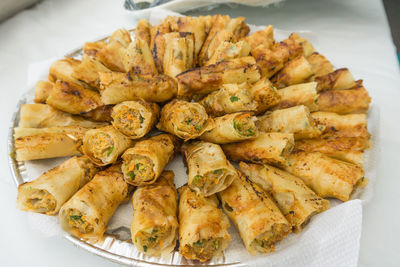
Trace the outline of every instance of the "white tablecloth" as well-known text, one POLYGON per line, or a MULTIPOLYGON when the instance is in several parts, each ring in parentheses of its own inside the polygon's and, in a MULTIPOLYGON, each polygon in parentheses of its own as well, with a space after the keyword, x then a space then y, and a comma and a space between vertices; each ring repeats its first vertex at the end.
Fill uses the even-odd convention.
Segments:
MULTIPOLYGON (((400 234, 399 228, 400 216, 398 212, 400 180, 399 163, 400 140, 397 136, 400 132, 400 79, 398 63, 381 1, 367 0, 310 1, 288 0, 284 3, 267 9, 244 7, 240 6, 235 8, 223 7, 210 11, 197 11, 190 14, 224 13, 234 16, 246 16, 249 23, 261 25, 270 23, 281 29, 290 31, 309 30, 316 34, 317 38, 315 45, 320 52, 324 54, 338 67, 348 66, 356 78, 362 78, 373 99, 373 104, 380 108, 380 160, 378 164, 378 180, 374 187, 374 198, 364 209, 360 256, 360 266, 400 266, 399 244, 400 234)), ((86 41, 105 35, 120 27, 130 28, 135 25, 136 19, 122 9, 122 1, 111 0, 107 1, 95 0, 84 1, 70 0, 68 1, 46 1, 32 9, 23 12, 0 25, 0 79, 3 92, 0 108, 2 130, 0 132, 1 142, 0 167, 3 175, 0 180, 0 197, 3 214, 1 222, 0 255, 0 266, 112 266, 113 264, 72 246, 69 242, 59 237, 45 238, 40 234, 31 230, 23 214, 15 209, 16 191, 7 165, 6 144, 8 127, 12 112, 26 82, 26 68, 29 63, 53 57, 59 57, 86 41)))

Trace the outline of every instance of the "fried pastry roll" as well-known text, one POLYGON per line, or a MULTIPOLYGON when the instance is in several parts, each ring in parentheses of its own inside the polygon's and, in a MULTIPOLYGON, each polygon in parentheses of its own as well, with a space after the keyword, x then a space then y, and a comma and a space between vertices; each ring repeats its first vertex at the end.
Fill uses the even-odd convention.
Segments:
POLYGON ((88 128, 86 128, 75 126, 70 126, 66 127, 35 128, 21 128, 19 127, 14 129, 16 161, 20 161, 52 158, 70 156, 81 155, 80 147, 81 148, 83 138, 88 128))
POLYGON ((357 184, 361 181, 364 176, 364 172, 362 168, 354 164, 331 158, 319 152, 297 152, 289 155, 285 167, 287 171, 301 178, 305 183, 308 186, 320 196, 325 198, 330 197, 336 198, 343 201, 348 201, 357 184))
POLYGON ((308 80, 313 74, 311 65, 303 55, 301 55, 291 60, 273 77, 273 81, 276 87, 280 88, 291 85, 296 84, 302 83, 308 80))
POLYGON ((176 96, 177 90, 177 84, 175 80, 167 75, 161 74, 153 76, 145 75, 139 75, 132 72, 122 73, 112 72, 114 73, 100 73, 100 78, 101 88, 100 92, 102 101, 106 104, 117 104, 123 102, 123 101, 136 100, 140 98, 150 102, 164 102, 169 100, 176 96))
POLYGON ((104 105, 101 100, 98 92, 73 84, 64 81, 58 80, 55 84, 46 102, 49 105, 55 108, 71 114, 79 114, 93 110, 104 105))
POLYGON ((347 89, 352 88, 356 86, 356 83, 352 75, 348 69, 346 68, 341 68, 329 73, 315 78, 315 80, 318 84, 317 89, 318 92, 325 90, 336 90, 347 89))
POLYGON ((158 105, 154 103, 148 102, 141 99, 134 101, 126 101, 116 105, 113 107, 112 116, 113 120, 112 125, 122 133, 132 139, 137 139, 142 137, 148 133, 154 126, 158 119, 160 110, 158 105))
POLYGON ((254 101, 252 96, 249 90, 247 83, 243 83, 241 84, 224 84, 219 90, 212 92, 202 99, 199 103, 203 105, 209 115, 214 116, 221 116, 226 114, 244 111, 255 111, 257 107, 257 103, 254 101))
POLYGON ((309 110, 305 105, 300 105, 289 108, 277 110, 270 112, 265 113, 263 116, 258 117, 257 126, 260 131, 269 132, 274 132, 293 133, 296 140, 300 139, 309 138, 315 138, 321 136, 322 133, 325 127, 321 125, 317 125, 314 121, 310 114, 309 110))
POLYGON ((84 185, 93 178, 93 177, 98 170, 94 164, 85 156, 80 157, 74 157, 67 160, 57 167, 50 170, 44 173, 35 180, 21 184, 18 188, 17 204, 18 208, 24 211, 28 211, 53 215, 57 214, 63 204, 84 185))
POLYGON ((203 106, 197 103, 186 102, 186 101, 175 99, 163 107, 161 111, 161 117, 157 127, 159 130, 168 132, 177 136, 182 139, 187 140, 195 138, 200 136, 205 132, 214 128, 215 126, 214 120, 208 116, 203 106))
POLYGON ((104 166, 116 162, 118 158, 131 144, 131 140, 116 129, 112 125, 104 127, 87 131, 84 137, 82 149, 84 154, 88 156, 96 165, 100 166, 104 166))
POLYGON ((291 34, 288 39, 292 41, 301 46, 301 49, 302 47, 304 57, 308 57, 311 56, 314 51, 315 51, 313 45, 306 39, 299 36, 299 34, 294 32, 294 33, 291 34))
POLYGON ((255 83, 251 85, 249 91, 253 99, 253 101, 257 103, 257 107, 256 112, 257 114, 265 111, 271 107, 279 103, 281 98, 278 91, 276 89, 272 84, 267 78, 261 78, 260 80, 255 83))
POLYGON ((280 165, 286 163, 286 158, 292 150, 294 146, 294 139, 293 134, 289 133, 261 133, 254 139, 248 140, 237 143, 234 143, 222 145, 222 147, 226 155, 230 160, 237 161, 247 161, 257 163, 261 163, 268 164, 268 163, 280 165))
POLYGON ((123 161, 122 170, 127 183, 137 186, 146 185, 154 183, 161 174, 165 167, 174 157, 175 152, 179 149, 179 142, 175 136, 168 134, 160 134, 138 142, 132 147, 126 150, 122 156, 123 161))
POLYGON ((182 151, 188 170, 188 185, 192 190, 205 196, 209 196, 226 189, 231 184, 233 180, 237 178, 237 173, 235 169, 227 159, 223 151, 219 145, 206 142, 198 141, 189 144, 187 143, 182 146, 182 151))
POLYGON ((36 103, 45 103, 52 90, 53 90, 54 84, 53 82, 45 81, 38 81, 35 86, 35 90, 34 101, 36 103))
POLYGON ((73 73, 72 72, 72 77, 76 79, 84 82, 95 88, 99 89, 100 85, 99 72, 110 72, 110 70, 106 67, 95 57, 89 56, 85 54, 82 56, 82 60, 80 64, 75 67, 73 73))
POLYGON ((310 114, 314 120, 317 124, 325 126, 323 133, 323 137, 357 137, 369 139, 370 135, 368 131, 367 122, 367 118, 366 114, 353 114, 341 115, 336 113, 330 112, 314 112, 310 114))
POLYGON ((106 124, 108 123, 90 121, 79 116, 75 116, 68 113, 63 112, 53 108, 49 105, 43 104, 22 104, 20 111, 20 118, 19 122, 18 127, 25 128, 44 128, 60 126, 79 126, 89 128, 94 128, 108 125, 106 124))
POLYGON ((207 63, 207 65, 215 64, 222 61, 236 58, 249 56, 250 50, 251 49, 249 44, 243 40, 240 41, 236 43, 234 43, 226 41, 222 42, 217 48, 213 55, 207 63))
POLYGON ((242 57, 220 62, 212 65, 211 65, 193 69, 180 74, 177 76, 178 82, 178 95, 183 96, 204 95, 219 89, 224 84, 235 83, 239 84, 244 82, 253 83, 260 79, 260 73, 253 57, 242 57))
POLYGON ((132 199, 132 204, 134 212, 131 228, 131 232, 132 242, 136 247, 141 252, 151 256, 160 256, 172 252, 175 247, 178 234, 177 205, 177 194, 174 182, 174 173, 171 171, 164 171, 159 178, 154 184, 138 187, 134 193, 132 199))
POLYGON ((150 46, 151 40, 151 27, 152 27, 149 21, 145 19, 141 19, 138 23, 135 30, 135 39, 139 39, 145 42, 149 46, 150 46))
POLYGON ((272 195, 281 211, 293 228, 295 232, 299 232, 308 223, 312 216, 328 209, 330 205, 329 201, 322 198, 315 194, 311 189, 307 187, 301 179, 289 173, 274 167, 268 165, 250 164, 239 162, 240 170, 252 181, 259 186, 266 192, 272 195))
POLYGON ((109 221, 118 207, 128 196, 130 190, 128 184, 124 181, 123 176, 120 170, 120 165, 114 165, 96 174, 93 179, 84 186, 63 205, 59 213, 59 218, 62 228, 71 235, 93 242, 101 241, 105 232, 109 221))
POLYGON ((258 135, 258 130, 256 126, 256 122, 257 118, 250 113, 246 112, 239 112, 225 115, 220 117, 214 118, 215 124, 215 128, 202 134, 199 138, 205 141, 214 143, 219 144, 224 144, 236 142, 256 138, 258 135))
POLYGON ((251 51, 260 45, 264 45, 265 48, 270 48, 274 43, 274 30, 272 25, 268 25, 265 29, 257 31, 248 36, 244 38, 244 41, 248 43, 250 45, 251 51))
POLYGON ((101 106, 88 112, 82 113, 80 115, 85 118, 98 122, 104 122, 111 123, 112 119, 111 115, 113 107, 113 105, 104 105, 102 106, 101 106))
POLYGON ((359 86, 351 89, 337 90, 329 90, 320 92, 319 96, 316 100, 314 106, 310 107, 310 111, 318 111, 333 112, 341 114, 358 113, 367 113, 371 99, 367 90, 363 86, 359 86))
POLYGON ((313 80, 317 77, 323 76, 328 74, 334 71, 334 68, 330 61, 328 60, 322 55, 316 52, 313 52, 308 58, 307 56, 307 61, 310 63, 313 74, 312 79, 313 80))
POLYGON ((77 87, 82 87, 87 89, 91 89, 89 85, 79 80, 74 77, 75 68, 77 68, 81 63, 81 61, 73 58, 66 57, 66 58, 55 61, 50 67, 49 69, 49 73, 48 77, 49 81, 54 83, 59 80, 62 81, 66 82, 77 87))
POLYGON ((105 47, 107 44, 107 42, 103 41, 99 41, 97 42, 86 42, 83 46, 83 53, 89 56, 96 57, 98 51, 105 47))
POLYGON ((228 230, 230 224, 227 217, 218 207, 219 202, 217 197, 214 195, 207 197, 198 194, 187 186, 183 186, 178 190, 180 198, 179 199, 179 253, 187 259, 199 260, 204 262, 216 256, 221 255, 228 245, 231 240, 228 230))
POLYGON ((149 75, 154 75, 158 74, 151 51, 149 45, 146 40, 139 38, 135 38, 134 42, 130 43, 127 48, 123 51, 122 56, 122 62, 124 66, 125 72, 131 71, 138 74, 149 75))
POLYGON ((278 93, 280 97, 280 102, 272 108, 275 109, 282 109, 300 105, 304 105, 311 109, 311 107, 315 109, 314 102, 318 100, 318 95, 316 90, 317 84, 316 82, 311 82, 309 83, 297 84, 278 90, 278 93))
POLYGON ((274 250, 274 244, 287 237, 285 236, 291 232, 291 226, 282 214, 271 198, 257 185, 242 174, 240 174, 238 178, 233 181, 232 185, 222 192, 219 192, 219 196, 222 202, 222 206, 225 212, 234 223, 239 232, 245 246, 248 252, 253 255, 264 253, 268 253, 274 250))

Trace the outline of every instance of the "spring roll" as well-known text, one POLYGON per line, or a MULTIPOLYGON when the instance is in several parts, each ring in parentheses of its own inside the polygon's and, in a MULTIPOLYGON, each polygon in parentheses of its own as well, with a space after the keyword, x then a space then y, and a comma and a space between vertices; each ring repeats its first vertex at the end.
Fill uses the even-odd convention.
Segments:
POLYGON ((329 90, 321 92, 315 102, 314 107, 310 107, 310 111, 318 111, 333 112, 341 114, 358 113, 367 113, 371 99, 367 91, 363 86, 359 86, 351 89, 337 90, 329 90))
POLYGON ((94 243, 102 240, 109 221, 118 207, 127 197, 130 191, 128 185, 124 180, 118 164, 96 174, 93 179, 84 186, 63 205, 59 213, 59 219, 63 229, 70 234, 77 237, 94 243))
POLYGON ((35 180, 21 184, 18 188, 17 205, 20 210, 53 215, 57 214, 63 204, 84 185, 91 180, 98 170, 96 167, 85 155, 81 157, 74 157, 67 160, 57 167, 50 170, 44 173, 35 180))
POLYGON ((249 91, 253 99, 253 101, 257 103, 256 113, 258 114, 264 112, 271 107, 274 106, 279 103, 281 98, 278 91, 276 89, 269 80, 265 78, 261 78, 260 80, 255 83, 251 85, 249 91))
POLYGON ((368 131, 367 122, 367 118, 366 114, 354 114, 340 115, 335 113, 329 112, 314 112, 310 114, 317 124, 325 126, 323 133, 323 137, 357 137, 369 139, 370 135, 368 131))
POLYGON ((222 147, 226 155, 230 160, 237 161, 247 161, 257 163, 269 164, 273 164, 280 165, 286 163, 286 158, 291 152, 294 146, 294 139, 293 134, 289 133, 260 133, 255 139, 243 141, 238 143, 234 143, 222 145, 222 147))
POLYGON ((44 128, 60 126, 79 126, 87 128, 93 128, 97 127, 106 126, 108 123, 90 121, 83 118, 79 116, 74 116, 70 114, 55 109, 48 105, 44 104, 22 104, 20 111, 20 118, 19 122, 18 127, 27 128, 44 128))
POLYGON ((231 239, 227 229, 231 226, 227 217, 218 207, 219 202, 217 197, 214 195, 207 197, 202 196, 193 191, 188 186, 184 186, 178 189, 180 198, 179 201, 179 253, 187 259, 199 260, 204 262, 216 256, 221 255, 228 245, 231 239))
POLYGON ((287 237, 285 236, 291 232, 291 226, 282 214, 274 202, 259 186, 255 184, 241 173, 238 178, 234 180, 231 186, 224 191, 220 192, 219 196, 222 202, 222 206, 225 212, 234 223, 239 232, 242 239, 247 250, 250 254, 255 255, 262 253, 268 253, 274 250, 274 244, 287 237))
POLYGON ((151 38, 151 26, 150 22, 145 19, 141 19, 138 23, 135 30, 135 39, 140 39, 144 41, 150 46, 151 38))
POLYGON ((314 47, 313 46, 307 39, 300 37, 301 36, 297 33, 291 33, 288 39, 298 44, 302 47, 303 53, 302 53, 304 57, 308 57, 312 55, 315 51, 314 47))
POLYGON ((133 147, 126 150, 122 156, 123 162, 122 169, 126 182, 135 186, 148 185, 154 183, 161 174, 165 167, 174 157, 175 152, 179 149, 179 142, 175 136, 168 134, 162 134, 137 142, 133 147))
POLYGON ((104 105, 102 106, 101 106, 88 112, 85 112, 80 114, 82 117, 90 119, 94 121, 100 122, 104 122, 111 123, 112 119, 111 115, 113 107, 113 105, 104 105))
POLYGON ((85 54, 82 56, 82 60, 80 64, 75 67, 73 73, 72 72, 72 77, 76 79, 84 82, 95 88, 99 89, 100 85, 99 72, 109 72, 110 70, 106 67, 95 57, 89 56, 85 54))
POLYGON ((178 96, 183 96, 204 95, 219 89, 223 84, 236 83, 240 84, 244 82, 253 83, 260 79, 260 74, 253 57, 242 57, 220 62, 212 65, 192 69, 180 74, 177 76, 178 82, 178 96))
POLYGON ((164 106, 161 111, 161 117, 157 127, 159 130, 168 132, 177 136, 182 139, 187 140, 195 138, 200 136, 205 132, 214 128, 215 126, 214 120, 208 116, 203 106, 197 103, 192 103, 181 100, 175 99, 169 103, 164 106))
POLYGON ((112 125, 104 127, 87 131, 84 137, 82 149, 84 154, 88 156, 96 165, 100 166, 104 166, 116 162, 118 158, 131 144, 131 140, 116 129, 112 125))
POLYGON ((258 129, 255 122, 256 122, 257 118, 250 113, 242 112, 225 115, 214 119, 216 127, 211 130, 204 133, 200 136, 200 139, 209 142, 220 144, 224 144, 236 142, 256 138, 258 135, 258 129))
POLYGON ((127 48, 123 51, 121 56, 122 63, 126 72, 131 71, 138 74, 150 75, 154 75, 158 74, 151 51, 149 45, 146 41, 139 38, 136 38, 134 42, 130 43, 127 48))
POLYGON ((154 26, 150 29, 151 37, 150 46, 155 63, 157 69, 159 73, 163 73, 163 62, 165 47, 165 40, 163 36, 163 35, 168 33, 171 32, 171 27, 169 21, 164 20, 161 24, 154 26))
POLYGON ((330 202, 316 195, 311 189, 307 187, 301 179, 289 173, 274 167, 268 165, 250 164, 239 162, 240 170, 252 181, 260 187, 266 192, 272 195, 281 211, 291 225, 296 233, 302 230, 303 227, 308 223, 312 216, 328 209, 330 205, 330 202))
POLYGON ((88 112, 104 105, 101 100, 98 92, 88 89, 63 81, 58 80, 55 84, 53 89, 51 93, 47 99, 46 103, 51 106, 62 111, 73 114, 78 114, 88 112))
POLYGON ((295 106, 302 105, 315 109, 314 104, 317 100, 319 96, 318 95, 316 90, 317 84, 316 82, 312 82, 308 83, 294 85, 278 90, 278 93, 280 98, 280 102, 271 109, 275 109, 273 110, 287 108, 295 106))
POLYGON ((344 201, 348 201, 357 184, 361 181, 364 176, 364 172, 362 168, 354 164, 331 158, 319 152, 298 152, 289 155, 285 167, 287 171, 301 178, 305 183, 308 186, 320 196, 324 198, 332 197, 344 201))
POLYGON ((134 101, 126 101, 121 103, 114 106, 112 113, 113 123, 112 121, 113 126, 117 129, 122 133, 132 139, 137 139, 142 137, 148 133, 154 126, 158 119, 160 110, 158 105, 154 103, 148 102, 141 99, 134 101))
POLYGON ((48 97, 53 89, 54 85, 54 83, 47 81, 38 81, 35 86, 35 91, 34 102, 37 103, 45 103, 48 97))
POLYGON ((274 30, 272 25, 268 25, 265 29, 257 31, 246 37, 243 39, 250 45, 251 51, 260 45, 264 45, 267 49, 271 47, 275 41, 274 40, 274 30))
POLYGON ((334 71, 334 68, 330 61, 328 60, 322 55, 316 52, 313 52, 308 58, 307 56, 307 61, 310 63, 313 74, 312 79, 313 80, 317 77, 323 76, 328 74, 334 71))
POLYGON ((115 72, 111 73, 100 73, 101 95, 101 100, 106 104, 117 104, 123 102, 123 101, 136 100, 140 98, 150 102, 164 102, 173 98, 177 92, 177 85, 175 80, 167 75, 161 74, 155 76, 143 75, 138 75, 133 72, 125 73, 120 73, 115 72))
POLYGON ((350 72, 347 68, 341 68, 325 75, 317 77, 315 80, 318 84, 317 89, 318 92, 325 90, 337 90, 353 88, 356 84, 355 80, 350 72))
POLYGON ((313 74, 311 65, 303 55, 301 55, 291 60, 274 76, 273 81, 276 87, 280 88, 291 85, 296 84, 302 83, 308 80, 313 74))
POLYGON ((269 112, 268 112, 262 116, 258 117, 257 126, 260 131, 269 132, 274 132, 293 133, 296 140, 300 139, 309 138, 315 138, 321 136, 322 133, 325 127, 321 125, 317 125, 314 121, 310 114, 309 109, 303 105, 293 107, 269 112))
POLYGON ((73 74, 74 74, 75 67, 76 69, 81 63, 81 61, 73 58, 66 57, 66 58, 55 61, 50 67, 49 69, 49 73, 48 77, 49 81, 54 83, 59 80, 62 81, 66 82, 72 85, 72 86, 81 87, 88 89, 90 89, 89 85, 75 78, 73 74))
POLYGON ((217 48, 213 55, 210 59, 206 64, 207 65, 215 64, 222 61, 236 58, 249 56, 250 50, 251 49, 249 44, 243 40, 240 41, 236 43, 235 43, 227 41, 221 42, 217 48))
POLYGON ((252 95, 250 94, 249 87, 246 82, 241 84, 224 84, 220 89, 209 94, 199 102, 206 109, 207 113, 213 116, 221 116, 226 114, 244 111, 255 111, 257 107, 257 103, 253 99, 252 95))
POLYGON ((226 189, 237 176, 236 170, 227 159, 223 151, 219 145, 206 142, 199 141, 189 144, 184 144, 182 148, 182 152, 184 156, 184 159, 188 169, 188 186, 193 190, 205 196, 209 196, 226 189))
POLYGON ((96 42, 87 42, 84 44, 82 49, 84 54, 89 56, 96 57, 98 51, 105 47, 107 44, 107 42, 103 41, 100 41, 96 42))
POLYGON ((164 255, 173 251, 175 247, 178 234, 177 205, 177 194, 174 182, 174 173, 171 171, 164 171, 155 184, 149 185, 139 187, 134 193, 132 199, 132 204, 134 212, 131 228, 131 233, 132 241, 138 250, 150 256, 159 256, 164 255))
POLYGON ((86 128, 75 126, 70 126, 66 127, 35 128, 15 128, 14 130, 15 146, 16 160, 20 161, 52 158, 81 155, 81 147, 83 138, 88 128, 86 128))

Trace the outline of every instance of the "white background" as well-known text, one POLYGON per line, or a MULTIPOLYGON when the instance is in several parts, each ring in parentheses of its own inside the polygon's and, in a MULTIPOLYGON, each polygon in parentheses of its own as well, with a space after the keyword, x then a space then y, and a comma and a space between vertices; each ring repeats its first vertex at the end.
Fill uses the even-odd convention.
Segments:
MULTIPOLYGON (((374 190, 374 198, 364 207, 360 257, 360 266, 400 266, 400 216, 399 212, 400 196, 400 158, 399 154, 400 146, 400 80, 399 69, 384 10, 381 1, 345 0, 321 1, 288 0, 281 5, 268 8, 252 8, 240 6, 232 8, 226 6, 210 11, 198 11, 189 13, 193 15, 223 13, 233 16, 245 16, 248 23, 261 25, 272 24, 277 28, 290 31, 309 30, 317 36, 316 48, 338 67, 347 66, 357 79, 361 77, 373 100, 373 105, 378 106, 380 111, 380 119, 378 175, 374 190)), ((0 102, 1 126, 0 137, 1 141, 0 168, 2 175, 0 179, 0 200, 2 211, 0 226, 0 266, 111 266, 115 265, 75 247, 60 237, 46 238, 30 229, 24 214, 15 209, 16 189, 12 181, 7 162, 6 142, 9 122, 18 98, 25 88, 27 67, 29 63, 53 57, 60 57, 73 48, 80 46, 85 42, 107 34, 120 27, 132 28, 136 21, 133 15, 123 11, 121 0, 94 0, 86 1, 70 0, 68 1, 47 1, 31 9, 21 13, 0 25, 0 86, 3 93, 0 102)))

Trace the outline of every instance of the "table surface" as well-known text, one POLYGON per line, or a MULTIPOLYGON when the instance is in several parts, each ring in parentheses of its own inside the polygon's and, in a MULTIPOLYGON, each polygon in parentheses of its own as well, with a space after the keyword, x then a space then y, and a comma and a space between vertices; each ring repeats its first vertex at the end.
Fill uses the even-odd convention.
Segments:
MULTIPOLYGON (((316 45, 321 53, 326 55, 336 66, 347 66, 356 78, 362 78, 373 100, 373 105, 378 107, 380 114, 379 148, 378 175, 374 188, 374 198, 363 208, 363 225, 359 266, 400 266, 400 251, 398 243, 400 239, 400 215, 398 211, 400 180, 399 163, 400 140, 397 135, 400 131, 400 104, 400 78, 397 60, 382 3, 375 0, 346 0, 328 1, 314 0, 310 1, 288 0, 281 4, 267 8, 255 8, 240 6, 223 6, 210 11, 202 10, 189 13, 193 15, 224 13, 233 16, 245 16, 248 23, 261 25, 272 24, 277 28, 290 31, 310 30, 319 37, 316 45)), ((88 40, 93 40, 121 27, 130 28, 134 26, 137 19, 122 9, 122 1, 110 1, 90 0, 86 1, 71 0, 67 1, 46 1, 13 17, 0 25, 0 80, 4 95, 1 99, 0 111, 2 128, 0 132, 1 141, 0 167, 3 174, 0 179, 0 198, 4 216, 1 223, 0 254, 0 266, 86 266, 90 265, 103 266, 117 266, 112 263, 83 251, 60 237, 45 238, 41 233, 30 230, 25 214, 15 209, 16 190, 8 167, 6 149, 7 132, 11 116, 18 99, 25 88, 27 68, 29 63, 53 57, 60 57, 71 49, 79 46, 88 40)))

